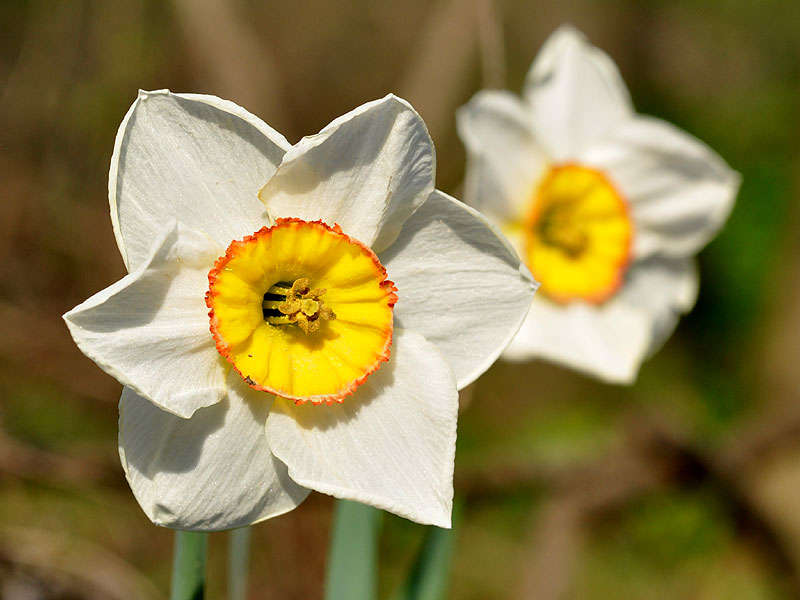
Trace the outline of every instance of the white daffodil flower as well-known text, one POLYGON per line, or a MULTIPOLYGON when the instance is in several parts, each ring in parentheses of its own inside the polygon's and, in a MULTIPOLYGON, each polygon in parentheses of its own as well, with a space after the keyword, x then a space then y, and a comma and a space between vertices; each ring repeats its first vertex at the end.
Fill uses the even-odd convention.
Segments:
POLYGON ((524 323, 503 356, 511 360, 547 359, 611 382, 632 384, 643 360, 659 348, 675 328, 679 315, 690 310, 696 300, 698 281, 692 257, 714 236, 731 211, 740 178, 706 145, 664 121, 636 114, 614 61, 571 26, 562 26, 547 40, 527 75, 522 99, 506 91, 481 91, 457 112, 458 130, 468 154, 465 199, 501 227, 542 286, 524 323))
POLYGON ((479 213, 434 189, 435 155, 425 124, 409 104, 393 95, 361 106, 293 146, 262 121, 235 104, 210 96, 162 92, 141 92, 118 130, 108 182, 112 222, 128 275, 63 316, 80 350, 125 385, 120 402, 119 454, 131 488, 146 514, 156 524, 188 530, 220 530, 249 524, 292 510, 313 490, 370 504, 416 521, 446 527, 450 525, 458 390, 474 380, 497 358, 523 321, 536 285, 505 239, 479 213))

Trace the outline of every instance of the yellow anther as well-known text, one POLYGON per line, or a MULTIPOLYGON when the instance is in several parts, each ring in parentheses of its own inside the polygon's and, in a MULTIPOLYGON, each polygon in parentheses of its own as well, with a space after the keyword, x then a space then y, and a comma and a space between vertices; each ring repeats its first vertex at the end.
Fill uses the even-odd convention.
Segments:
POLYGON ((289 288, 279 283, 271 286, 266 293, 273 296, 285 296, 285 301, 271 300, 264 300, 262 305, 264 309, 278 310, 284 316, 271 315, 265 317, 266 322, 272 325, 296 324, 307 334, 319 330, 321 321, 335 319, 336 315, 329 307, 325 306, 322 297, 326 290, 325 288, 312 288, 308 278, 298 278, 289 288))
POLYGON ((287 315, 291 315, 301 310, 301 302, 295 299, 291 299, 279 304, 277 308, 281 313, 287 315))
POLYGON ((293 284, 289 293, 287 297, 303 296, 309 293, 310 289, 310 280, 307 278, 298 278, 293 284))

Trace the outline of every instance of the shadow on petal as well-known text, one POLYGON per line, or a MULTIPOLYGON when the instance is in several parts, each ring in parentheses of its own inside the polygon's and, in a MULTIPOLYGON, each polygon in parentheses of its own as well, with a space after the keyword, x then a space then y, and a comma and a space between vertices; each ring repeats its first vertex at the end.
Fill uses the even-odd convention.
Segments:
POLYGON ((301 429, 317 431, 327 431, 351 420, 356 418, 362 409, 370 405, 380 393, 382 389, 393 385, 395 380, 394 365, 394 360, 390 357, 389 361, 381 364, 377 371, 373 372, 363 384, 356 389, 353 395, 345 397, 341 403, 313 405, 309 401, 301 405, 295 405, 289 400, 277 398, 273 409, 290 415, 301 429))
POLYGON ((199 463, 205 441, 222 427, 231 402, 227 397, 215 405, 200 409, 189 419, 183 419, 159 408, 146 399, 125 388, 120 419, 120 440, 124 447, 125 459, 129 467, 151 480, 158 472, 183 473, 193 470, 199 463))

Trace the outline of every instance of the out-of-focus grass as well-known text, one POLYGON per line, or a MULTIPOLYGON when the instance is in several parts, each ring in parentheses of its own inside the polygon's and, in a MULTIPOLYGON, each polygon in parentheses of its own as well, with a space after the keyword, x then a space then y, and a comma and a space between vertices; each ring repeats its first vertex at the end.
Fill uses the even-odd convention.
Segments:
POLYGON ((719 517, 727 510, 707 489, 692 493, 667 493, 643 499, 635 504, 611 526, 602 523, 589 545, 587 559, 583 566, 573 598, 610 597, 624 599, 677 598, 702 598, 761 599, 779 597, 779 588, 771 578, 767 567, 750 547, 738 540, 730 522, 719 517))
MULTIPOLYGON (((800 460, 791 434, 800 414, 800 377, 795 368, 800 348, 789 328, 800 327, 800 233, 797 204, 800 151, 800 5, 792 0, 571 1, 493 4, 503 26, 508 88, 516 93, 544 37, 563 21, 572 21, 617 60, 638 110, 672 121, 711 145, 744 177, 741 194, 726 229, 700 256, 701 292, 696 308, 630 389, 603 385, 549 365, 496 365, 477 383, 461 418, 456 481, 465 506, 453 571, 452 599, 523 598, 525 589, 559 590, 568 598, 789 598, 800 569, 800 525, 794 500, 800 493, 800 460), (549 588, 537 579, 537 568, 547 559, 549 588)), ((58 315, 123 275, 105 203, 106 176, 115 130, 139 87, 213 93, 240 102, 295 142, 356 105, 394 91, 408 97, 428 122, 438 149, 438 187, 455 192, 463 174, 463 150, 455 135, 453 110, 481 86, 479 29, 478 0, 268 3, 252 1, 189 3, 13 0, 0 10, 0 258, 0 387, 0 563, 11 564, 22 556, 10 530, 50 531, 78 544, 86 541, 166 592, 172 535, 149 524, 129 492, 116 457, 116 404, 120 388, 74 348, 58 315)), ((262 600, 320 597, 331 502, 315 494, 299 510, 255 527, 251 596, 262 600)), ((420 526, 387 516, 382 541, 382 598, 401 580, 423 537, 420 526)), ((210 598, 223 594, 224 535, 214 534, 210 546, 210 598)), ((58 567, 50 557, 38 573, 58 567)), ((82 567, 92 572, 96 553, 82 567)), ((93 597, 85 580, 82 597, 93 597)))
POLYGON ((7 398, 3 408, 5 417, 4 423, 7 434, 19 440, 52 452, 73 452, 76 446, 86 446, 90 448, 100 444, 107 446, 112 445, 116 438, 114 427, 116 421, 112 414, 100 413, 72 403, 53 401, 61 396, 60 391, 50 386, 44 386, 40 388, 29 388, 21 389, 7 398))

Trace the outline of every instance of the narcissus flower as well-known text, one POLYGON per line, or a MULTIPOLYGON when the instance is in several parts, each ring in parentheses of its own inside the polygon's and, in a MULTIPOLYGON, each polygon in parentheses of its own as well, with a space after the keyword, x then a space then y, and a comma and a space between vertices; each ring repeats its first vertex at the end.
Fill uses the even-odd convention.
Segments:
POLYGON ((503 356, 514 361, 542 357, 611 382, 632 383, 643 360, 658 349, 675 328, 679 316, 695 304, 698 283, 692 257, 716 234, 731 210, 740 179, 709 147, 664 121, 636 114, 614 62, 574 28, 564 25, 547 40, 527 75, 522 99, 503 91, 482 91, 457 112, 458 130, 468 152, 465 200, 500 225, 541 285, 525 323, 503 356))
POLYGON ((475 211, 434 189, 435 151, 421 118, 406 102, 392 95, 359 107, 293 147, 280 134, 237 105, 214 97, 142 91, 121 124, 113 153, 109 183, 112 224, 129 275, 64 315, 80 350, 125 385, 120 403, 120 457, 133 493, 153 523, 181 529, 212 530, 242 526, 294 509, 311 489, 373 505, 423 523, 450 526, 458 391, 489 367, 515 333, 529 307, 535 284, 503 237, 475 211))

